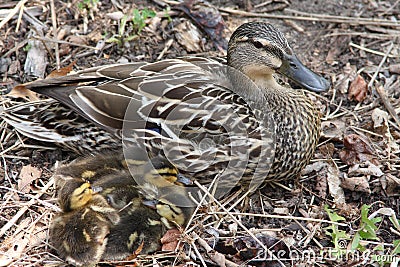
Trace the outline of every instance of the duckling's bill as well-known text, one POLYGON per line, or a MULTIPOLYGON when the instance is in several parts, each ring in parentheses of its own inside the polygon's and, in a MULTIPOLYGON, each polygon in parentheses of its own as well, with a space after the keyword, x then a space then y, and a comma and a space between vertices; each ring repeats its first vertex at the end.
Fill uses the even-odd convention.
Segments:
POLYGON ((330 82, 321 76, 315 73, 303 65, 296 55, 285 55, 281 65, 277 71, 295 82, 303 88, 311 91, 318 92, 322 92, 327 91, 330 87, 330 82))

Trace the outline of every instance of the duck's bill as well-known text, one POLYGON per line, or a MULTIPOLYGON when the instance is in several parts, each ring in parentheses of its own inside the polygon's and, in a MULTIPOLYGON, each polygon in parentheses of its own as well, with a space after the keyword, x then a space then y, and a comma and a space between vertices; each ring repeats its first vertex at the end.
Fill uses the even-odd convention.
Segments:
POLYGON ((303 65, 298 58, 294 55, 286 55, 286 57, 278 71, 280 73, 286 76, 295 82, 303 88, 311 91, 318 92, 323 92, 328 90, 330 86, 330 82, 321 76, 315 73, 303 65))

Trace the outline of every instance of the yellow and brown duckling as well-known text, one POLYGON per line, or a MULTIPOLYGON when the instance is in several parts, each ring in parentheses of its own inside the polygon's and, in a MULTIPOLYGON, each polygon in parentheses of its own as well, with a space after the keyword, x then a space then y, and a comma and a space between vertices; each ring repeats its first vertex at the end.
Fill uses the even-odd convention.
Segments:
POLYGON ((61 257, 65 259, 68 263, 78 266, 92 266, 99 262, 106 249, 107 241, 107 237, 110 232, 110 227, 118 223, 120 219, 118 211, 110 206, 105 198, 95 193, 86 204, 77 208, 72 211, 57 214, 53 219, 50 226, 50 242, 56 249, 61 257))
MULTIPOLYGON (((79 265, 93 264, 101 260, 121 260, 137 252, 144 254, 155 252, 160 246, 160 240, 170 225, 169 220, 175 225, 182 225, 186 223, 191 215, 186 209, 181 209, 172 204, 161 199, 154 205, 149 205, 147 201, 148 197, 131 175, 127 168, 127 161, 123 160, 120 154, 106 153, 79 160, 59 168, 54 176, 55 182, 58 189, 58 198, 63 212, 55 216, 50 228, 50 241, 62 257, 72 264, 79 265)), ((179 174, 167 160, 164 165, 162 160, 153 159, 152 162, 140 167, 137 163, 135 170, 145 171, 136 175, 149 178, 151 182, 158 182, 154 187, 163 186, 172 186, 178 179, 171 176, 179 174), (146 173, 154 170, 154 166, 158 168, 160 175, 156 175, 157 171, 150 174, 146 173), (164 183, 156 179, 169 179, 164 183)), ((181 191, 180 195, 184 195, 185 187, 177 186, 173 193, 181 191)))

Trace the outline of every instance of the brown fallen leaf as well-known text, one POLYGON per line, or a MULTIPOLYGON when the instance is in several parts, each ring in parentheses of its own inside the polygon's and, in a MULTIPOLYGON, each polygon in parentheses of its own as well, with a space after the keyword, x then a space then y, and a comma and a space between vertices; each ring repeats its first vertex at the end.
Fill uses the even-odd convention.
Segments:
POLYGON ((138 247, 132 254, 133 255, 128 256, 126 259, 127 261, 131 261, 137 258, 137 257, 141 252, 143 248, 144 244, 143 240, 140 245, 138 247))
POLYGON ((383 189, 384 189, 388 196, 394 196, 399 195, 400 183, 400 178, 393 176, 395 175, 390 174, 386 174, 382 176, 381 175, 380 180, 381 184, 383 189))
POLYGON ((189 21, 188 20, 184 20, 183 22, 175 26, 176 34, 175 32, 176 40, 189 52, 202 51, 201 42, 202 37, 200 33, 196 27, 189 21))
POLYGON ((19 175, 18 184, 18 190, 27 193, 30 191, 30 186, 31 182, 41 177, 42 172, 39 168, 34 167, 29 164, 30 165, 23 166, 19 175))
POLYGON ((76 63, 76 60, 75 60, 65 67, 58 69, 60 70, 55 70, 50 73, 46 78, 46 79, 51 78, 59 77, 61 76, 65 76, 69 74, 73 69, 73 67, 76 63))
POLYGON ((47 51, 45 47, 41 41, 32 39, 34 40, 29 40, 28 43, 30 45, 30 49, 28 51, 25 62, 24 69, 25 74, 29 76, 37 77, 42 78, 45 76, 46 68, 48 64, 47 53, 47 51))
MULTIPOLYGON (((336 62, 337 64, 338 57, 347 48, 349 41, 350 38, 348 36, 342 35, 338 35, 333 38, 331 43, 332 43, 328 52, 328 54, 326 58, 326 62, 329 64, 334 65, 336 62)), ((338 32, 338 30, 334 30, 337 32, 338 32)))
POLYGON ((227 46, 227 42, 225 38, 223 33, 226 27, 223 19, 221 14, 217 8, 213 5, 207 1, 203 0, 186 0, 176 5, 171 8, 183 11, 186 15, 190 17, 194 23, 208 35, 218 49, 226 50, 227 46))
POLYGON ((362 76, 360 75, 358 75, 351 83, 348 92, 348 98, 351 100, 355 99, 356 101, 361 102, 365 99, 368 91, 368 87, 366 82, 362 76))
POLYGON ((181 235, 181 233, 178 229, 174 228, 167 231, 163 237, 161 238, 162 248, 161 250, 164 251, 173 251, 177 248, 179 239, 181 235))
POLYGON ((364 192, 370 194, 371 192, 369 185, 368 180, 365 176, 361 177, 355 177, 343 179, 341 183, 342 188, 344 188, 353 191, 364 192))
POLYGON ((344 122, 340 120, 331 120, 327 121, 323 121, 321 124, 321 136, 322 138, 331 139, 334 141, 342 141, 343 139, 344 132, 346 128, 345 122, 344 122))
POLYGON ((392 64, 389 66, 389 70, 391 73, 400 74, 400 64, 392 64))
POLYGON ((319 151, 324 157, 325 158, 332 158, 335 151, 335 147, 333 143, 328 143, 324 144, 319 147, 319 151))
POLYGON ((352 65, 349 63, 347 63, 345 67, 343 69, 343 73, 339 74, 337 77, 337 79, 334 85, 334 88, 337 88, 342 94, 346 94, 348 91, 350 81, 354 80, 356 78, 357 74, 357 70, 356 66, 352 65))
POLYGON ((368 161, 364 164, 360 165, 361 164, 356 164, 350 167, 348 173, 351 176, 360 175, 358 174, 366 175, 370 175, 378 177, 380 177, 384 174, 379 167, 375 165, 368 161), (363 166, 366 165, 366 167, 363 166))
POLYGON ((359 163, 370 161, 375 165, 380 165, 376 158, 372 149, 368 142, 356 134, 351 134, 344 137, 343 143, 345 147, 339 154, 340 159, 346 164, 350 166, 359 163))
POLYGON ((37 94, 30 90, 25 87, 25 84, 21 84, 14 87, 7 95, 7 96, 15 98, 23 98, 32 101, 37 101, 39 100, 39 96, 38 98, 37 94))
POLYGON ((344 192, 341 186, 341 180, 339 176, 339 170, 335 167, 329 165, 327 169, 326 177, 330 195, 332 196, 336 204, 344 204, 345 202, 345 197, 344 192))

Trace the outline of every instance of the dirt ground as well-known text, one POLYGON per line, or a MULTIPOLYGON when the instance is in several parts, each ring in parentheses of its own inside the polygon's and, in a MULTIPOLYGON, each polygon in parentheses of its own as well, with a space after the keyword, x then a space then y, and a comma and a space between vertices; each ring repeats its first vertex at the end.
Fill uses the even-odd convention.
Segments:
MULTIPOLYGON (((227 216, 213 214, 214 206, 200 208, 201 227, 193 223, 184 234, 184 246, 173 253, 160 252, 155 255, 141 256, 128 262, 106 263, 112 266, 168 265, 193 266, 397 266, 400 261, 400 121, 398 115, 400 111, 400 2, 395 0, 331 1, 326 0, 214 1, 207 3, 188 1, 183 4, 171 1, 122 1, 67 0, 54 1, 57 25, 55 37, 50 1, 11 1, 0 4, 0 110, 27 100, 12 98, 5 95, 16 85, 47 76, 59 66, 64 67, 74 62, 74 70, 118 62, 149 61, 188 55, 211 56, 224 56, 226 43, 233 30, 242 23, 255 20, 269 21, 284 33, 293 49, 304 64, 332 81, 332 88, 326 93, 309 95, 321 111, 323 119, 320 143, 314 158, 297 181, 281 185, 273 184, 260 190, 246 202, 238 204, 234 211, 242 225, 227 216), (43 47, 45 63, 40 64, 34 59, 31 68, 26 68, 28 54, 35 37, 43 47), (293 252, 279 261, 264 259, 261 246, 249 236, 248 230, 273 252, 293 252), (121 14, 132 14, 133 10, 139 11, 148 10, 155 11, 146 18, 128 21, 124 27, 121 14), (24 3, 26 13, 18 11, 10 18, 5 19, 12 9, 24 3), (312 252, 317 254, 310 258, 304 257, 312 252), (53 46, 58 38, 58 52, 53 46), (202 241, 212 247, 210 252, 202 241), (218 22, 221 15, 225 24, 218 22), (205 18, 195 17, 201 13, 205 18)), ((57 208, 53 185, 49 182, 57 161, 63 163, 72 161, 78 155, 54 145, 29 139, 18 133, 4 121, 0 121, 0 266, 60 266, 65 265, 48 242, 48 225, 57 208)))

